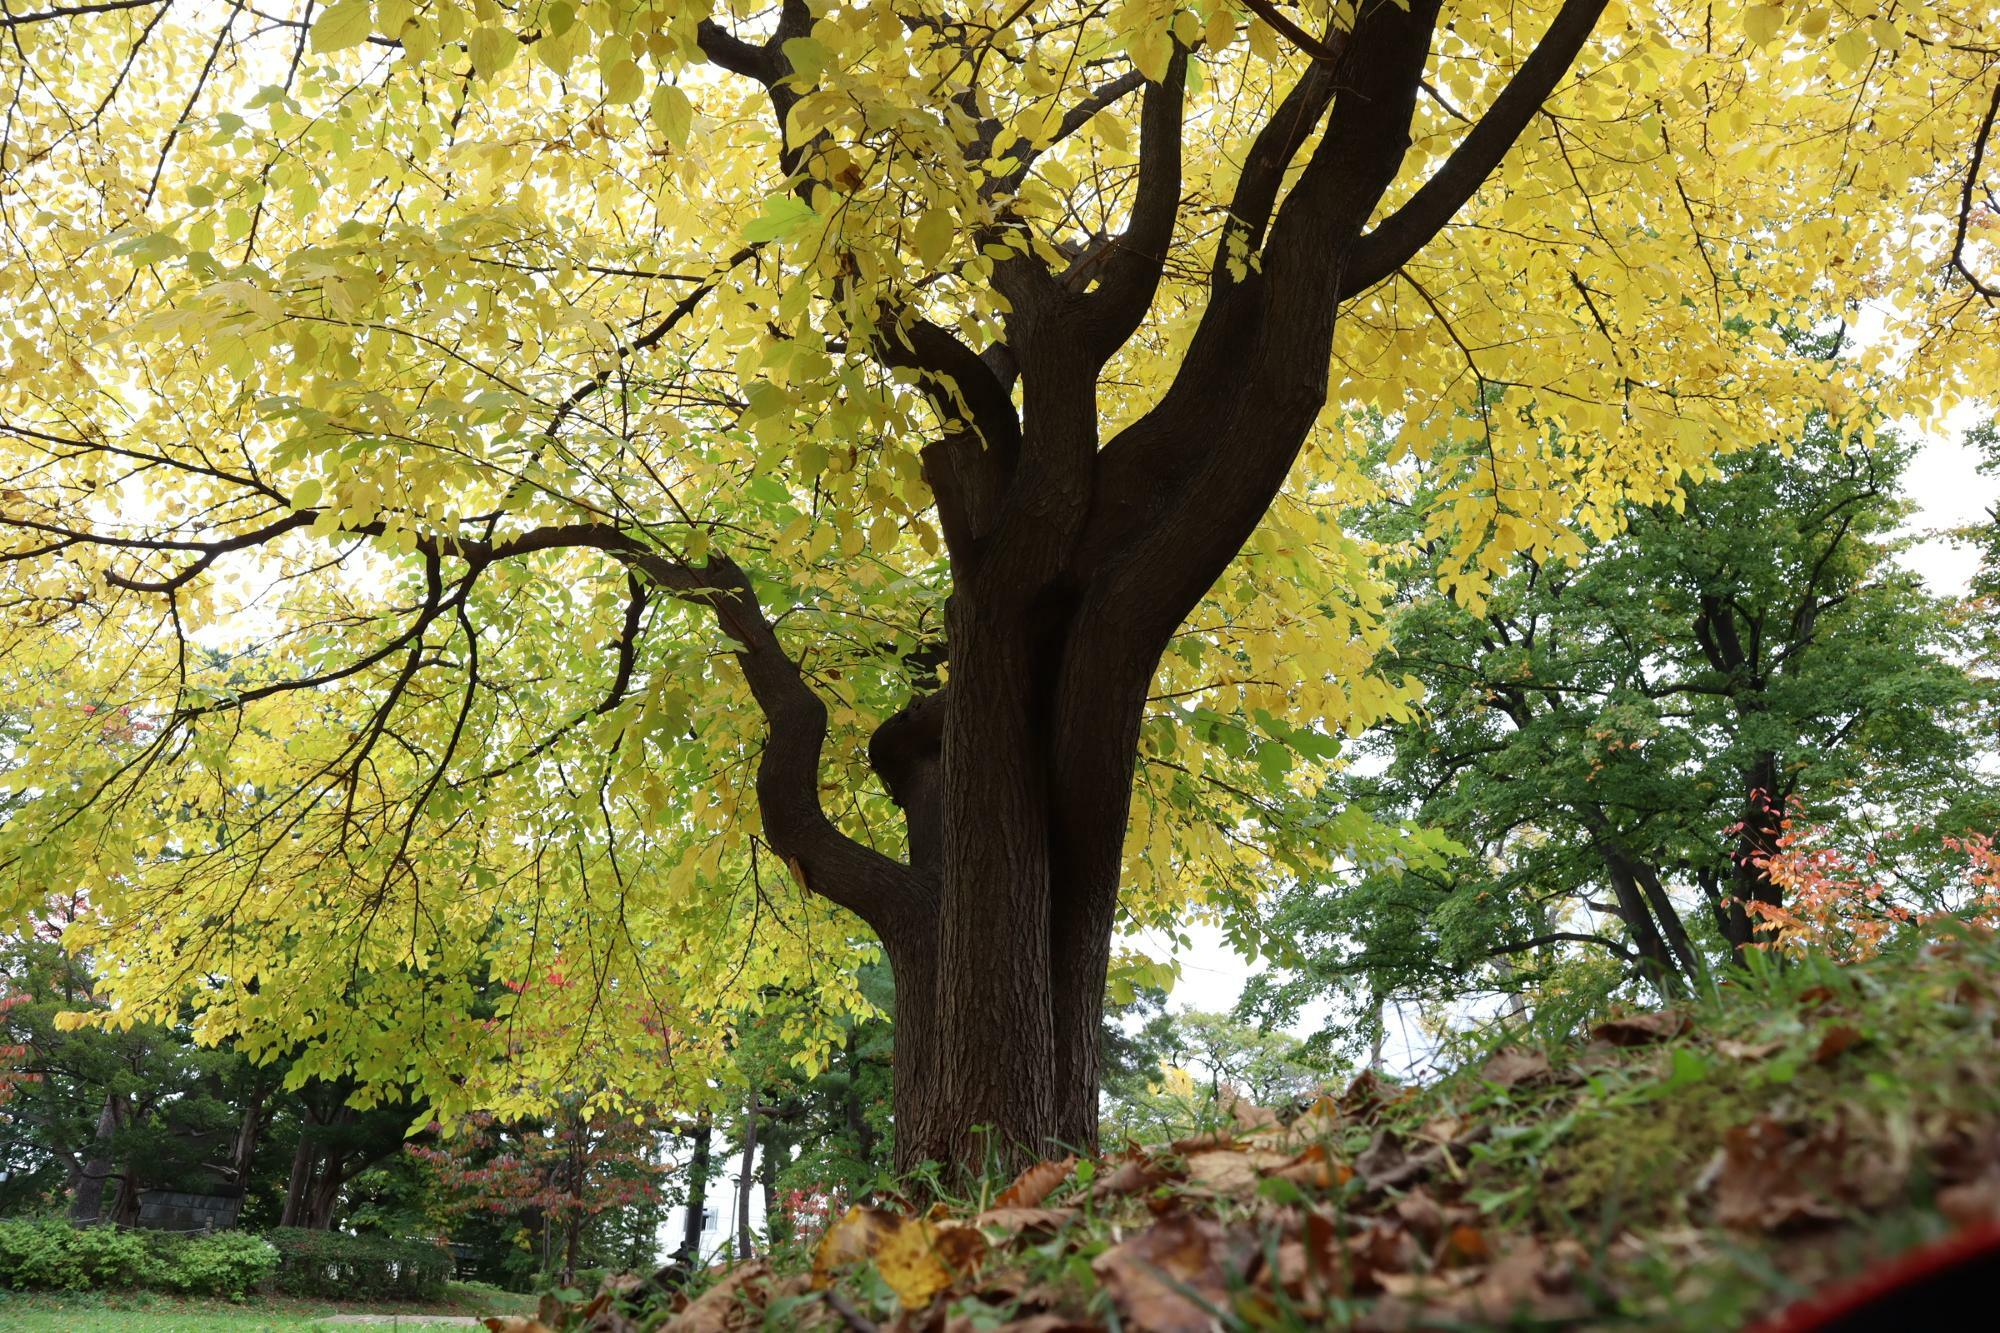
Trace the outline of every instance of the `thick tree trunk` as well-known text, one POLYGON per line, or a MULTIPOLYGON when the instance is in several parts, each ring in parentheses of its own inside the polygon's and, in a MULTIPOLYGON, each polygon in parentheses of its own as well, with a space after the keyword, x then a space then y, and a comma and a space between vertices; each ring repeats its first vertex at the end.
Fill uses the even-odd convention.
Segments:
POLYGON ((1738 828, 1732 868, 1733 893, 1725 908, 1725 933, 1737 953, 1763 941, 1769 933, 1759 916, 1745 905, 1758 904, 1774 907, 1782 905, 1782 890, 1769 873, 1768 858, 1777 852, 1784 816, 1784 797, 1776 754, 1768 751, 1758 754, 1743 772, 1744 812, 1738 828))
POLYGON ((70 1209, 70 1217, 73 1223, 88 1225, 102 1220, 104 1195, 107 1180, 114 1174, 110 1146, 119 1124, 119 1101, 117 1095, 107 1093, 90 1148, 85 1158, 70 1209))
POLYGON ((246 1190, 252 1173, 256 1151, 265 1125, 267 1093, 261 1084, 254 1088, 247 1101, 232 1144, 229 1162, 232 1185, 239 1191, 246 1190))
POLYGON ((285 1201, 281 1212, 280 1227, 299 1227, 305 1210, 316 1156, 315 1146, 311 1133, 311 1122, 302 1122, 300 1137, 296 1146, 288 1180, 285 1201))

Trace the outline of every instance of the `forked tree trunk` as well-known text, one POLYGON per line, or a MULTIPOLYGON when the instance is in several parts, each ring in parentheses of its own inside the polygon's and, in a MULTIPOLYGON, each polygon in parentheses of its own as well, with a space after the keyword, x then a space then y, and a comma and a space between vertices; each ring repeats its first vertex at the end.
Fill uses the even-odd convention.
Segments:
POLYGON ((74 1223, 86 1225, 102 1220, 105 1189, 114 1172, 110 1146, 119 1124, 119 1102, 116 1094, 106 1094, 91 1146, 86 1155, 71 1204, 70 1217, 74 1223))
MULTIPOLYGON (((1440 6, 1436 0, 1370 0, 1336 26, 1249 144, 1222 226, 1205 305, 1171 384, 1139 418, 1101 438, 1097 378, 1144 322, 1180 222, 1187 49, 1177 46, 1140 106, 1139 162, 1124 230, 1059 274, 1032 257, 997 262, 990 280, 1006 306, 1004 337, 983 351, 907 310, 869 334, 876 359, 912 376, 934 406, 942 431, 921 454, 952 570, 944 642, 911 654, 922 695, 876 729, 868 759, 907 822, 907 864, 839 831, 819 799, 827 709, 786 650, 744 571, 719 555, 697 568, 644 552, 631 558, 665 588, 715 609, 768 726, 756 789, 766 836, 806 888, 860 915, 883 940, 896 980, 894 1099, 898 1168, 933 1160, 957 1175, 1096 1144, 1099 1029, 1140 726, 1161 652, 1263 520, 1328 399, 1333 334, 1340 305, 1390 277, 1473 195, 1569 68, 1604 7, 1603 0, 1564 0, 1560 13, 1459 148, 1412 196, 1370 224, 1404 157, 1440 6)), ((767 82, 777 107, 789 105, 784 44, 810 27, 810 7, 786 5, 768 46, 708 40, 711 56, 767 82)))

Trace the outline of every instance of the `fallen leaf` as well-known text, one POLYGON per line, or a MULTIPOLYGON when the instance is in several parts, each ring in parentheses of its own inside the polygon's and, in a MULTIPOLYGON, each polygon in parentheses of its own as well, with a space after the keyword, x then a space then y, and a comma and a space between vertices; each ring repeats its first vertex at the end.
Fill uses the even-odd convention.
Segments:
POLYGON ((1250 1132, 1281 1127, 1281 1118, 1276 1110, 1255 1104, 1232 1089, 1224 1106, 1233 1122, 1240 1128, 1250 1132))
POLYGON ((876 1268, 906 1310, 922 1309, 941 1293, 951 1289, 958 1277, 972 1273, 988 1248, 984 1236, 975 1228, 960 1225, 941 1228, 926 1220, 900 1219, 901 1224, 883 1238, 874 1256, 876 1268))
POLYGON ((1813 1054, 1814 1063, 1828 1063, 1848 1050, 1864 1041, 1864 1035, 1858 1028, 1844 1024, 1832 1024, 1824 1030, 1813 1054))
POLYGON ((1189 1181, 1195 1186, 1220 1194, 1243 1196, 1254 1194, 1266 1170, 1279 1168, 1292 1163, 1291 1155, 1267 1150, 1214 1149, 1189 1155, 1187 1159, 1189 1181))
POLYGON ((1085 1197, 1093 1203, 1148 1191, 1165 1182, 1167 1174, 1147 1160, 1133 1157, 1122 1162, 1108 1175, 1097 1181, 1085 1197))
POLYGON ((941 1225, 927 1218, 907 1218, 889 1211, 858 1206, 852 1207, 823 1237, 814 1257, 812 1286, 822 1291, 832 1284, 836 1269, 851 1263, 871 1260, 905 1309, 920 1309, 977 1266, 988 1245, 976 1228, 955 1224, 941 1225))
POLYGON ((1838 1178, 1839 1145, 1825 1133, 1799 1132, 1769 1116, 1731 1129, 1725 1134, 1724 1157, 1716 1182, 1716 1218, 1723 1225, 1744 1230, 1785 1231, 1839 1219, 1842 1211, 1825 1195, 1826 1187, 1838 1178))
POLYGON ((994 1207, 979 1214, 973 1219, 976 1226, 1015 1232, 1052 1232, 1079 1216, 1079 1210, 1072 1208, 994 1207))
MULTIPOLYGON (((721 1280, 704 1292, 662 1327, 662 1333, 740 1333, 763 1325, 762 1311, 748 1289, 753 1280, 765 1277, 769 1271, 763 1261, 752 1261, 729 1271, 721 1280)), ((533 1330, 522 1330, 518 1333, 533 1333, 533 1330)))
POLYGON ((1935 1202, 1940 1213, 1958 1227, 1970 1227, 2000 1220, 2000 1174, 1989 1174, 1983 1178, 1942 1188, 1937 1193, 1935 1202))
POLYGON ((1487 1060, 1481 1071, 1482 1078, 1502 1088, 1511 1088, 1546 1078, 1551 1074, 1551 1064, 1542 1052, 1510 1046, 1498 1052, 1487 1060))
POLYGON ((1725 1038, 1717 1040, 1714 1045, 1717 1052, 1729 1059, 1751 1062, 1763 1060, 1783 1049, 1784 1041, 1748 1042, 1725 1038))
POLYGON ((1443 1211, 1427 1192, 1419 1187, 1396 1201, 1393 1211, 1395 1216, 1423 1246, 1428 1247, 1435 1243, 1443 1233, 1445 1225, 1443 1211))
POLYGON ((1229 1306, 1228 1290, 1231 1273, 1226 1263, 1226 1238, 1222 1226, 1210 1219, 1178 1214, 1155 1223, 1144 1232, 1097 1257, 1092 1266, 1120 1314, 1124 1326, 1134 1333, 1210 1333, 1229 1306))
POLYGON ((481 1322, 493 1333, 554 1333, 549 1327, 536 1319, 522 1316, 487 1316, 481 1322))
POLYGON ((901 1221, 897 1215, 886 1210, 853 1205, 826 1232, 816 1248, 812 1268, 812 1283, 815 1290, 823 1290, 831 1285, 835 1270, 851 1263, 866 1261, 872 1257, 880 1243, 880 1236, 901 1221))
POLYGON ((1652 1044, 1669 1040, 1687 1031, 1692 1025, 1688 1016, 1678 1011, 1667 1010, 1651 1013, 1621 1016, 1599 1023, 1593 1030, 1593 1038, 1617 1046, 1628 1047, 1652 1044))
POLYGON ((1272 1170, 1268 1174, 1304 1187, 1322 1190, 1334 1188, 1345 1184, 1355 1176, 1355 1170, 1345 1163, 1332 1161, 1323 1144, 1311 1144, 1290 1161, 1272 1170))
POLYGON ((1059 1160, 1040 1162, 1025 1169, 993 1202, 993 1208, 1032 1208, 1040 1204, 1071 1175, 1077 1164, 1077 1156, 1071 1155, 1059 1160))
POLYGON ((1452 1226, 1445 1235, 1439 1262, 1448 1265, 1465 1265, 1486 1263, 1492 1256, 1485 1232, 1475 1226, 1461 1223, 1452 1226))
POLYGON ((1486 1270, 1464 1272, 1458 1282, 1440 1284, 1438 1274, 1414 1289, 1394 1292, 1376 1305, 1358 1326, 1381 1333, 1408 1329, 1510 1327, 1525 1319, 1540 1323, 1576 1320, 1590 1313, 1590 1303, 1574 1289, 1574 1266, 1564 1257, 1552 1254, 1537 1242, 1529 1238, 1514 1245, 1486 1270))

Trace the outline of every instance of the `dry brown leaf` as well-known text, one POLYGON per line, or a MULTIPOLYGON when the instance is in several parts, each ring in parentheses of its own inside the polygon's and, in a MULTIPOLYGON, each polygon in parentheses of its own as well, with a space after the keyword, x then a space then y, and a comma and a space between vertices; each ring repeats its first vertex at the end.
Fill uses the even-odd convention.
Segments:
POLYGON ((1281 1118, 1276 1110, 1255 1104, 1232 1088, 1227 1094, 1224 1106, 1236 1127, 1246 1131, 1259 1131, 1281 1127, 1281 1118))
POLYGON ((1824 1192, 1839 1176, 1839 1142, 1825 1133, 1802 1133, 1772 1118, 1766 1117, 1731 1129, 1725 1134, 1724 1154, 1716 1185, 1716 1217, 1723 1225, 1744 1230, 1783 1231, 1839 1219, 1840 1211, 1824 1192))
POLYGON ((769 1274, 763 1261, 752 1261, 729 1271, 721 1280, 698 1297, 662 1327, 662 1333, 741 1333, 762 1326, 762 1308, 751 1298, 750 1283, 769 1274))
POLYGON ((1454 1266, 1486 1263, 1492 1256, 1485 1232, 1476 1226, 1460 1223, 1450 1227, 1444 1238, 1440 1253, 1440 1263, 1454 1266))
POLYGON ((1971 1227, 2000 1220, 2000 1174, 1990 1174, 1977 1180, 1946 1186, 1938 1191, 1935 1202, 1940 1213, 1958 1227, 1971 1227))
POLYGON ((993 1208, 1032 1208, 1040 1204, 1071 1175, 1077 1164, 1077 1156, 1071 1155, 1059 1160, 1040 1162, 1025 1169, 993 1202, 993 1208))
POLYGON ((1858 1028, 1845 1024, 1834 1024, 1825 1028, 1814 1052, 1813 1061, 1823 1064, 1832 1061, 1848 1050, 1864 1041, 1864 1035, 1858 1028))
POLYGON ((1715 1041, 1714 1047, 1718 1054, 1730 1059, 1750 1062, 1761 1061, 1783 1049, 1785 1043, 1780 1040, 1761 1042, 1748 1042, 1725 1038, 1715 1041))
POLYGON ((1013 1232, 1052 1232, 1079 1216, 1079 1210, 1071 1208, 995 1207, 978 1214, 974 1219, 975 1225, 984 1228, 993 1228, 1013 1232))
POLYGON ((1274 1170, 1292 1163, 1292 1155, 1261 1149, 1230 1150, 1216 1149, 1190 1154, 1187 1159, 1189 1182, 1197 1187, 1220 1194, 1243 1196, 1254 1194, 1266 1170, 1274 1170))
POLYGON ((1446 1222, 1442 1208, 1424 1189, 1418 1187, 1396 1201, 1393 1210, 1394 1215, 1424 1247, 1428 1247, 1436 1243, 1444 1231, 1446 1222))
POLYGON ((493 1333, 554 1333, 554 1331, 537 1319, 523 1316, 487 1316, 481 1322, 493 1333))
POLYGON ((1551 1073, 1551 1065, 1543 1052, 1510 1046, 1498 1052, 1487 1060, 1481 1071, 1482 1078, 1503 1088, 1510 1088, 1547 1078, 1551 1073))
POLYGON ((1691 1019, 1680 1011, 1667 1010, 1658 1012, 1621 1016, 1599 1023, 1593 1030, 1593 1038, 1616 1046, 1629 1047, 1652 1044, 1669 1040, 1687 1031, 1691 1026, 1691 1019))
POLYGON ((1095 1182, 1085 1197, 1093 1203, 1148 1191, 1165 1182, 1168 1177, 1166 1172, 1149 1161, 1138 1157, 1133 1157, 1120 1162, 1111 1173, 1095 1182))
POLYGON ((1384 1333, 1394 1330, 1512 1326, 1524 1318, 1540 1323, 1580 1319, 1590 1312, 1589 1302, 1574 1290, 1573 1266, 1531 1239, 1517 1243, 1488 1268, 1434 1276, 1420 1284, 1402 1283, 1366 1316, 1359 1327, 1384 1333))
POLYGON ((1345 1184, 1354 1177, 1354 1169, 1345 1163, 1332 1161, 1323 1144, 1311 1144, 1290 1161, 1269 1172, 1271 1176, 1287 1180, 1303 1187, 1322 1190, 1334 1188, 1345 1184))
POLYGON ((1216 1314, 1228 1310, 1229 1269, 1226 1265, 1226 1237, 1222 1226, 1211 1219, 1178 1214, 1161 1220, 1144 1232, 1097 1257, 1092 1266, 1117 1309, 1125 1327, 1136 1333, 1210 1333, 1217 1323, 1216 1314))

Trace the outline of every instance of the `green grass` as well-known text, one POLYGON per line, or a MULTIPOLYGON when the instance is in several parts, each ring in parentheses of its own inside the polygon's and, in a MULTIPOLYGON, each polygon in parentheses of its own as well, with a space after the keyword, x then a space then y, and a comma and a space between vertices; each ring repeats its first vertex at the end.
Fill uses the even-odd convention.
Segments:
POLYGON ((400 1307, 309 1301, 278 1297, 257 1297, 238 1303, 212 1299, 182 1298, 147 1292, 0 1293, 0 1331, 8 1333, 236 1333, 337 1333, 341 1330, 398 1330, 402 1333, 436 1333, 470 1326, 437 1322, 437 1317, 531 1312, 534 1299, 478 1284, 451 1282, 445 1302, 429 1307, 400 1307), (369 1324, 330 1323, 331 1317, 344 1314, 396 1315, 395 1321, 369 1324))

